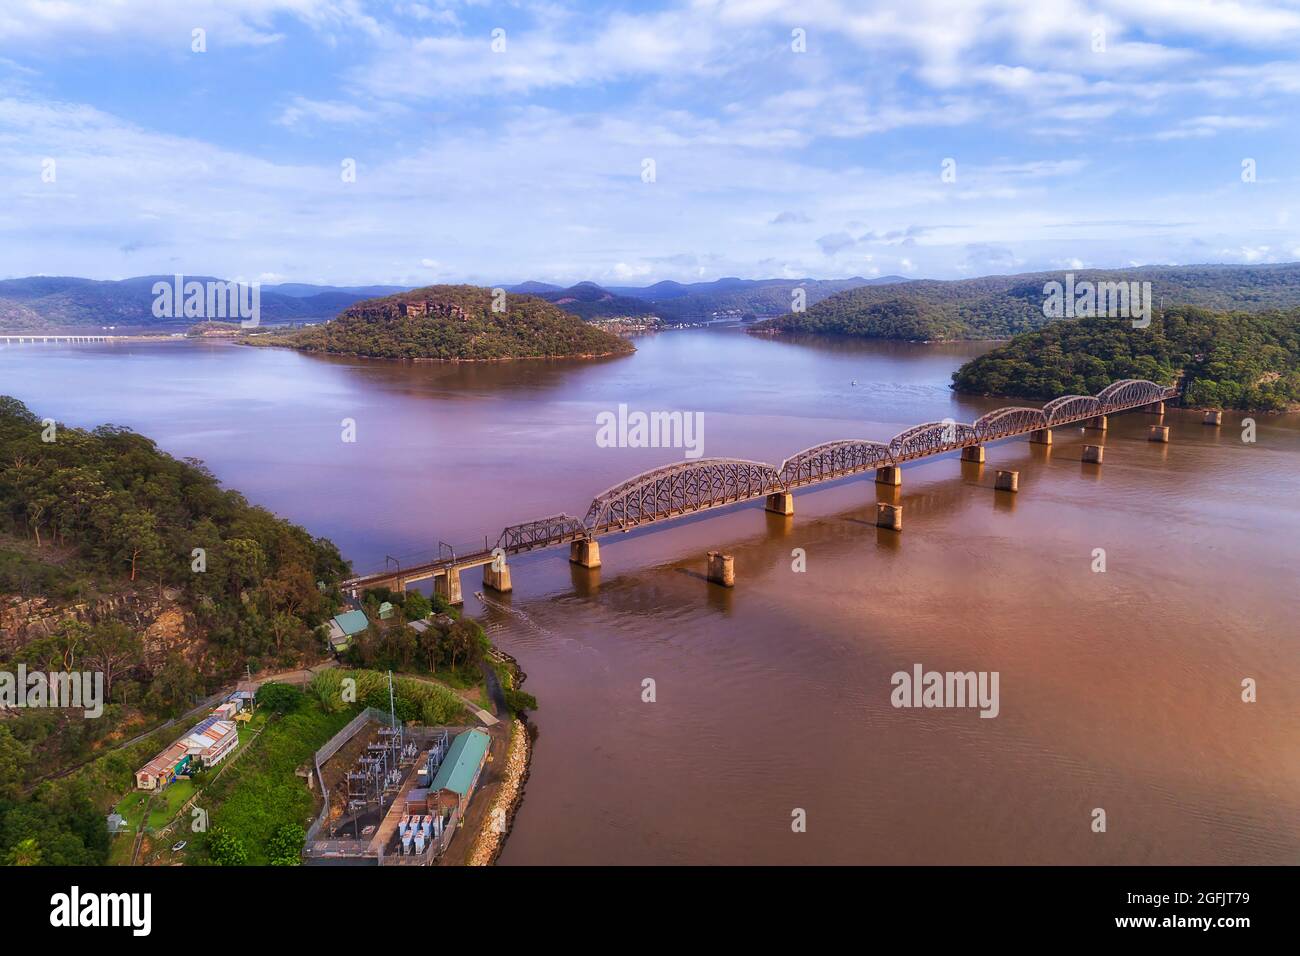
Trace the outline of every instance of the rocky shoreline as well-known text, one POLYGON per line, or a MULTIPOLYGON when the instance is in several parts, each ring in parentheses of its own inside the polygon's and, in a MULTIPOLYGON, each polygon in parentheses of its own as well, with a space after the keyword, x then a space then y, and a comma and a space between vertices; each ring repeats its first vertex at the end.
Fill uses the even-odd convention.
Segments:
POLYGON ((532 751, 528 728, 522 719, 516 718, 512 722, 511 738, 506 758, 505 776, 500 790, 483 823, 467 862, 468 866, 487 866, 495 863, 504 845, 523 794, 523 790, 529 771, 532 751))

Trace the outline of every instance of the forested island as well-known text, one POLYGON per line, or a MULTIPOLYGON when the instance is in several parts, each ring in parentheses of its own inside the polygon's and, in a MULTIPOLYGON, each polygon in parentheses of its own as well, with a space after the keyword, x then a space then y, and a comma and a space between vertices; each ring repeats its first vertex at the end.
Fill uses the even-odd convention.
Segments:
POLYGON ((512 293, 495 294, 491 289, 465 285, 444 285, 427 287, 354 304, 329 323, 284 333, 271 333, 246 339, 247 344, 281 346, 333 354, 395 359, 425 359, 455 361, 489 361, 542 358, 590 358, 619 355, 635 351, 627 340, 596 328, 551 303, 533 295, 512 293))
POLYGON ((1057 322, 1037 331, 1025 333, 962 366, 953 376, 953 388, 961 392, 1045 400, 1066 394, 1094 394, 1114 379, 1141 378, 1182 388, 1184 405, 1278 412, 1300 406, 1300 309, 1254 313, 1214 311, 1190 306, 1175 306, 1153 316, 1149 326, 1135 329, 1129 319, 1089 318, 1057 322))
MULTIPOLYGON (((951 281, 915 280, 903 284, 869 285, 832 295, 804 311, 756 323, 751 331, 771 334, 802 333, 913 341, 977 340, 1000 339, 1043 327, 1055 320, 1044 314, 1045 284, 1064 281, 1065 272, 1046 272, 951 281)), ((1249 312, 1300 307, 1300 263, 1258 266, 1214 265, 1192 266, 1152 266, 1121 270, 1076 270, 1072 274, 1078 283, 1148 282, 1156 304, 1188 304, 1205 308, 1249 312)))

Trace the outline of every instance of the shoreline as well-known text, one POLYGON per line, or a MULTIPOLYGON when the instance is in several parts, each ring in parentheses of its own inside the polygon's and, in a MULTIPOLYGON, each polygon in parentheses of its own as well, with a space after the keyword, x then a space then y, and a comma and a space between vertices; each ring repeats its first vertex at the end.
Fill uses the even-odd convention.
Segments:
POLYGON ((524 719, 515 716, 511 723, 511 736, 505 759, 506 766, 501 788, 487 814, 471 848, 466 862, 466 866, 492 866, 496 864, 512 829, 515 816, 522 802, 525 784, 530 774, 533 749, 531 741, 531 729, 524 719))
POLYGON ((371 355, 349 352, 335 352, 322 349, 305 348, 287 343, 241 341, 235 340, 233 344, 251 347, 283 348, 308 354, 391 362, 465 364, 487 364, 523 361, 556 361, 589 360, 629 356, 637 350, 632 346, 627 350, 567 355, 538 355, 485 358, 396 357, 371 355))
MULTIPOLYGON (((524 714, 511 716, 511 732, 505 756, 505 769, 500 789, 488 811, 466 859, 466 866, 495 866, 513 827, 514 819, 523 799, 525 785, 530 774, 536 728, 524 714)), ((515 688, 522 687, 528 678, 517 659, 492 645, 513 673, 515 688)))

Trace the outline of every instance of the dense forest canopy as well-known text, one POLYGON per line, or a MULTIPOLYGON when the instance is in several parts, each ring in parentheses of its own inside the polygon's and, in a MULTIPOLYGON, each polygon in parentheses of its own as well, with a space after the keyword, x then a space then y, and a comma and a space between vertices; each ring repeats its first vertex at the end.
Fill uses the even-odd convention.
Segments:
MULTIPOLYGON (((323 657, 325 645, 315 629, 337 608, 337 582, 348 569, 334 545, 224 489, 198 461, 178 461, 141 435, 109 424, 89 431, 40 419, 16 399, 0 396, 0 595, 93 603, 136 591, 157 596, 167 589, 197 624, 207 649, 199 662, 174 651, 150 667, 140 631, 111 616, 69 617, 43 637, 1 645, 0 668, 11 672, 20 664, 39 671, 88 671, 104 674, 104 716, 94 719, 52 708, 21 709, 0 723, 0 863, 102 864, 108 843, 103 814, 95 805, 103 790, 80 774, 26 788, 45 774, 87 759, 136 720, 178 715, 224 679, 245 669, 323 657)), ((105 757, 117 788, 130 781, 131 762, 159 742, 145 741, 140 753, 105 757)))
POLYGON ((355 304, 328 323, 289 333, 261 336, 251 341, 256 344, 292 346, 303 350, 394 359, 485 360, 532 358, 589 357, 623 354, 634 350, 630 342, 591 326, 557 306, 532 295, 508 293, 501 297, 505 311, 494 311, 494 290, 466 285, 428 287, 355 304))
MULTIPOLYGON (((774 333, 809 333, 920 341, 1003 338, 1040 328, 1055 320, 1044 315, 1045 283, 1064 281, 1064 271, 950 281, 919 280, 900 285, 865 286, 834 295, 800 312, 757 323, 753 330, 774 333)), ((1300 263, 1260 266, 1153 266, 1122 270, 1078 270, 1072 273, 1076 282, 1149 282, 1156 307, 1188 304, 1205 308, 1253 312, 1300 307, 1300 263)))
POLYGON ((289 567, 304 569, 314 577, 337 579, 344 567, 333 545, 247 501, 238 493, 224 489, 198 460, 179 460, 159 450, 152 440, 121 427, 106 424, 89 431, 40 419, 16 399, 0 395, 0 502, 15 532, 30 536, 38 546, 48 543, 71 546, 91 566, 106 573, 120 573, 182 587, 197 596, 220 597, 289 567), (191 571, 191 550, 209 543, 206 574, 191 571), (246 560, 239 561, 233 542, 245 542, 246 560))
POLYGON ((1147 328, 1135 328, 1128 319, 1090 318, 1058 322, 1037 331, 1025 333, 962 366, 953 376, 955 389, 965 392, 1047 400, 1063 394, 1094 394, 1115 379, 1144 378, 1165 385, 1180 384, 1185 405, 1256 410, 1281 410, 1300 404, 1300 309, 1260 312, 1218 312, 1181 305, 1156 314, 1147 328))

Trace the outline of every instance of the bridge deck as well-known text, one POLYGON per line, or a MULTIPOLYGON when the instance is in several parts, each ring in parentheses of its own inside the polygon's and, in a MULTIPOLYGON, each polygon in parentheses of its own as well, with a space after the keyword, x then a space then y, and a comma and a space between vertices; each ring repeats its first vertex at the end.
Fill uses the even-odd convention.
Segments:
POLYGON ((873 471, 1052 428, 1076 425, 1099 417, 1152 405, 1176 397, 1177 390, 1141 380, 1122 380, 1111 384, 1096 396, 1063 396, 1040 407, 1003 407, 986 414, 971 425, 948 420, 913 426, 886 442, 852 439, 823 443, 796 454, 777 467, 765 463, 732 459, 701 459, 678 462, 637 475, 596 496, 583 519, 563 514, 505 527, 494 546, 460 554, 452 553, 418 564, 357 576, 343 582, 342 588, 352 592, 381 585, 410 582, 489 563, 498 554, 510 556, 661 522, 873 471))

